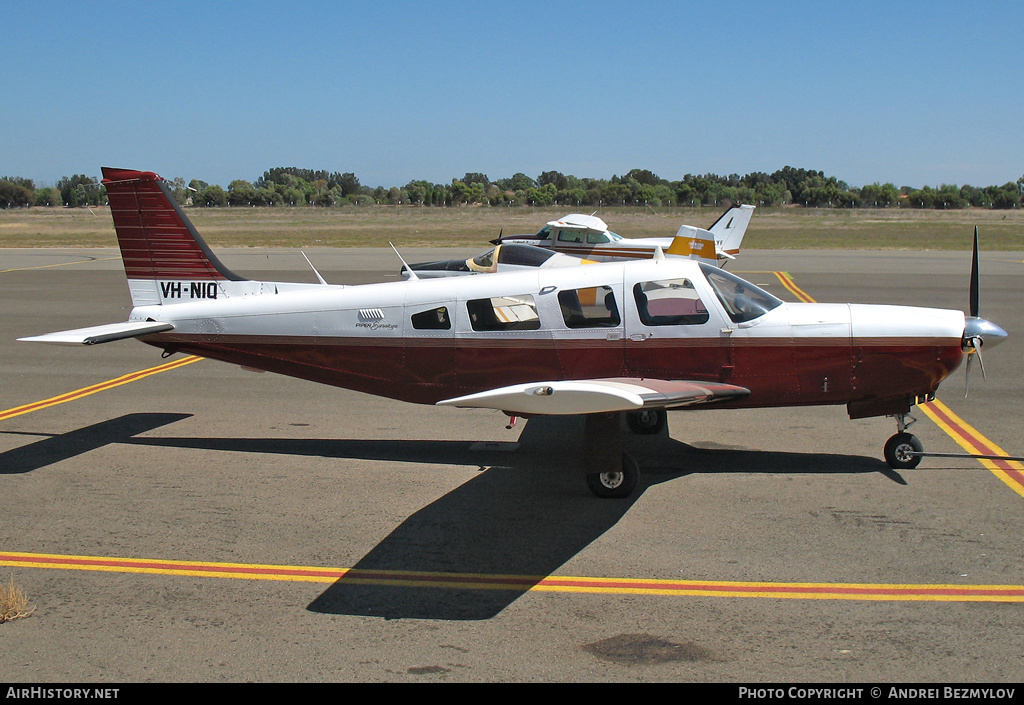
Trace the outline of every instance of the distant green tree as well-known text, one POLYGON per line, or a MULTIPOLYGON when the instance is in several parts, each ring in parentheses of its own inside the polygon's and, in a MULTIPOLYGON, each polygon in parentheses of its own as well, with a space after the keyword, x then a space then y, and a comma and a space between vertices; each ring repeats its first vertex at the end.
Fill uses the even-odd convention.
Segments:
POLYGON ((651 171, 644 169, 633 169, 625 175, 624 179, 632 179, 642 185, 655 186, 664 182, 663 180, 651 171))
POLYGON ((890 205, 895 205, 899 197, 899 191, 892 183, 880 184, 876 182, 872 184, 863 186, 859 193, 861 202, 866 206, 884 207, 890 205))
POLYGON ((34 190, 24 185, 24 180, 14 180, 10 178, 0 179, 0 208, 7 209, 11 208, 28 207, 34 204, 34 190))
POLYGON ((485 187, 489 186, 491 182, 486 175, 482 173, 475 172, 473 173, 466 173, 462 180, 462 181, 468 185, 476 184, 480 184, 485 187))
POLYGON ((172 196, 179 205, 184 205, 187 201, 191 193, 188 189, 184 178, 180 177, 176 177, 167 181, 167 182, 172 194, 172 196))
POLYGON ((227 196, 228 204, 235 207, 255 205, 257 201, 256 190, 250 182, 239 179, 231 182, 228 187, 227 196))
POLYGON ((1021 198, 1016 184, 1012 182, 1008 182, 1001 187, 992 187, 992 208, 997 209, 1008 209, 1020 207, 1021 202, 1021 198))
POLYGON ((537 185, 541 187, 551 184, 555 186, 556 190, 564 190, 568 185, 567 178, 561 173, 557 171, 549 171, 547 172, 543 172, 536 180, 537 185))
POLYGON ((105 190, 101 185, 97 184, 96 180, 83 174, 76 174, 71 177, 63 177, 57 181, 56 187, 60 190, 62 200, 65 205, 73 207, 92 205, 99 205, 105 201, 105 190))
POLYGON ((522 173, 516 173, 511 178, 498 180, 496 183, 503 189, 511 191, 523 191, 537 186, 536 181, 522 173))
POLYGON ((193 194, 193 203, 198 206, 211 207, 218 207, 228 205, 228 195, 226 191, 218 185, 211 185, 199 190, 193 194))
POLYGON ((52 187, 45 187, 36 190, 34 193, 34 204, 38 206, 57 206, 61 205, 60 191, 52 187))
POLYGON ((344 173, 337 177, 337 178, 334 182, 341 188, 343 193, 347 196, 352 196, 360 194, 360 184, 359 180, 354 173, 344 173))

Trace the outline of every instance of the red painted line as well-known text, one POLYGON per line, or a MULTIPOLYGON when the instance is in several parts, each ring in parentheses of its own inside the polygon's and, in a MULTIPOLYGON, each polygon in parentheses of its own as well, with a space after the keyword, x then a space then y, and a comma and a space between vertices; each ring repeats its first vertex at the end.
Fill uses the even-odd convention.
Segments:
POLYGON ((422 588, 427 587, 496 590, 641 594, 665 596, 699 596, 807 599, 915 600, 1024 602, 1024 585, 929 585, 702 581, 554 576, 500 575, 427 572, 223 563, 0 552, 0 565, 30 567, 201 576, 240 579, 266 579, 287 581, 350 582, 359 584, 422 588))
MULTIPOLYGON (((954 412, 941 402, 937 400, 920 406, 927 415, 969 453, 994 456, 1006 456, 1005 452, 959 418, 954 412)), ((978 461, 994 472, 1019 494, 1024 495, 1024 466, 1019 461, 997 458, 991 458, 978 461)))

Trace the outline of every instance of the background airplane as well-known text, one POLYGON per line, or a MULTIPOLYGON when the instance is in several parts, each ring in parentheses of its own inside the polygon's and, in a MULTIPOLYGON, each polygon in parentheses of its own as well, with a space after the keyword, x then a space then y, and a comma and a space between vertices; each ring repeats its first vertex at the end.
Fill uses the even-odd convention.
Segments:
POLYGON ((575 266, 594 262, 536 246, 517 243, 499 244, 485 252, 471 258, 447 260, 404 265, 401 270, 401 276, 405 279, 420 279, 472 275, 473 274, 519 271, 534 268, 543 268, 575 266))
POLYGON ((529 244, 582 258, 599 261, 652 258, 659 247, 667 256, 681 257, 719 264, 734 257, 739 253, 741 244, 755 207, 748 205, 733 205, 706 230, 682 224, 674 237, 654 238, 625 238, 609 230, 607 224, 599 217, 577 214, 572 214, 548 223, 534 235, 499 236, 492 244, 516 243, 529 244))
POLYGON ((573 215, 547 224, 537 235, 544 235, 544 239, 533 239, 537 236, 515 236, 507 239, 499 238, 495 247, 472 258, 418 263, 409 265, 404 262, 400 274, 404 279, 461 276, 484 273, 517 271, 533 267, 559 267, 622 259, 638 259, 668 256, 722 264, 737 255, 753 206, 736 206, 720 218, 712 228, 718 228, 718 234, 683 224, 674 238, 626 239, 609 231, 602 220, 593 216, 573 215), (582 251, 589 248, 595 259, 565 254, 570 250, 582 251), (615 255, 620 245, 629 249, 629 258, 615 255), (581 240, 587 243, 585 247, 574 244, 581 240), (738 208, 740 215, 729 215, 738 208), (727 242, 729 251, 721 249, 727 242))
POLYGON ((845 404, 851 418, 887 415, 896 418, 897 432, 885 445, 884 454, 891 467, 910 468, 920 462, 921 443, 905 430, 912 405, 932 398, 940 383, 967 358, 1004 339, 1006 331, 978 316, 977 237, 969 317, 960 311, 882 305, 786 303, 739 277, 707 263, 670 258, 598 263, 584 267, 538 268, 489 276, 345 286, 247 280, 228 270, 206 246, 158 174, 104 167, 103 174, 134 307, 125 322, 22 338, 34 342, 84 346, 135 337, 170 354, 182 352, 410 402, 500 410, 511 416, 584 415, 584 467, 589 488, 600 497, 628 497, 638 482, 639 468, 623 451, 619 427, 624 413, 633 431, 648 433, 663 429, 667 410, 845 404))

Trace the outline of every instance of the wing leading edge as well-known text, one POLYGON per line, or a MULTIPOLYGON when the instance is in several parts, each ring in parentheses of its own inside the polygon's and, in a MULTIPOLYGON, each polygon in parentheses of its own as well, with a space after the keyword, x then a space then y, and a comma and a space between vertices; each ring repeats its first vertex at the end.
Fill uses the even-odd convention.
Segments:
POLYGON ((734 385, 712 382, 626 378, 538 382, 513 385, 441 401, 436 404, 466 408, 490 408, 517 415, 567 415, 639 410, 643 408, 667 409, 693 406, 746 397, 751 393, 748 389, 734 385))

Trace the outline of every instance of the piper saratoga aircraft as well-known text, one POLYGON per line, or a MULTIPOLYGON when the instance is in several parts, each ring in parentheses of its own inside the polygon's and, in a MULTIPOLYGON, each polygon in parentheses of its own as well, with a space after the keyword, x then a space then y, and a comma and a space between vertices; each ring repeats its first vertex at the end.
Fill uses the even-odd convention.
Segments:
POLYGON ((895 416, 898 431, 885 446, 884 454, 891 467, 912 468, 920 461, 921 442, 905 431, 913 404, 932 398, 941 381, 985 344, 999 343, 1007 333, 977 315, 977 236, 970 317, 959 311, 879 305, 786 303, 754 285, 711 264, 684 259, 647 259, 469 277, 348 286, 247 280, 231 272, 212 253, 170 195, 165 181, 154 172, 102 169, 133 304, 126 322, 47 334, 21 340, 85 346, 134 337, 169 354, 181 352, 410 402, 500 410, 511 416, 584 415, 583 462, 589 489, 603 497, 627 497, 638 483, 639 467, 622 449, 620 425, 624 413, 634 432, 656 432, 664 426, 667 410, 843 404, 851 417, 895 416))
POLYGON ((668 257, 681 257, 705 262, 723 264, 727 260, 735 259, 755 207, 747 205, 733 205, 706 230, 683 224, 672 238, 625 238, 609 230, 607 224, 599 217, 577 214, 572 214, 548 223, 534 235, 499 236, 491 244, 517 243, 534 245, 570 255, 597 261, 652 258, 659 247, 668 257))

